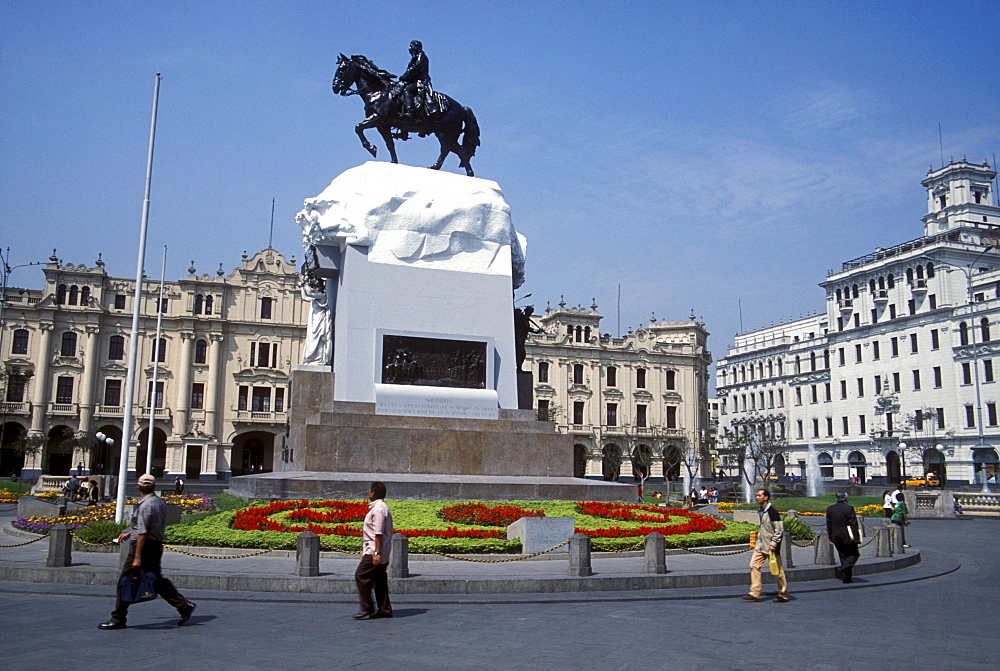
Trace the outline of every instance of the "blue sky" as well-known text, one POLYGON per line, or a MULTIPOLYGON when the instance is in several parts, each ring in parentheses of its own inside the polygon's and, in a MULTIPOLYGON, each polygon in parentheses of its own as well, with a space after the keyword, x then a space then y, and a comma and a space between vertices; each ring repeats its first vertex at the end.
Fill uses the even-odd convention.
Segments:
MULTIPOLYGON (((794 317, 823 305, 819 281, 838 263, 921 235, 925 200, 920 182, 930 164, 940 165, 939 123, 945 156, 980 161, 1000 152, 1000 2, 709 2, 51 2, 6 2, 0 26, 0 247, 10 247, 13 263, 47 259, 54 246, 64 261, 92 265, 100 251, 112 275, 133 277, 141 212, 154 73, 162 72, 146 266, 149 277, 159 278, 162 245, 169 244, 167 278, 180 279, 193 259, 199 273, 236 267, 244 249, 251 253, 267 246, 272 197, 275 201, 274 248, 302 258, 295 212, 341 172, 368 159, 352 130, 363 117, 359 99, 334 96, 329 88, 338 53, 363 54, 397 75, 405 68, 409 40, 423 40, 435 87, 474 109, 483 131, 483 145, 473 162, 478 176, 499 182, 512 208, 515 225, 529 239, 526 291, 539 311, 563 295, 570 305, 599 303, 607 333, 617 331, 616 294, 621 283, 621 330, 656 318, 680 319, 694 311, 712 333, 710 348, 720 358, 740 327, 739 305, 745 330, 794 317)), ((428 166, 437 155, 436 141, 415 139, 397 145, 402 163, 428 166)), ((41 272, 22 268, 11 278, 12 285, 40 287, 41 272)), ((454 155, 445 169, 460 172, 454 155)))

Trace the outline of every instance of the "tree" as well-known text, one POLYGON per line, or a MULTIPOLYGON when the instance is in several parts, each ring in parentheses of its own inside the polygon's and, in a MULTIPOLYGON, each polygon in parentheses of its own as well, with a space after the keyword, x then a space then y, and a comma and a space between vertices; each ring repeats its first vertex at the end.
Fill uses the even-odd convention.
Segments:
POLYGON ((911 475, 924 475, 932 472, 943 479, 947 474, 940 472, 941 467, 931 461, 930 456, 934 454, 931 450, 936 450, 939 440, 950 437, 953 433, 951 429, 943 428, 936 408, 917 408, 913 413, 903 415, 901 435, 900 441, 894 448, 899 454, 905 469, 905 463, 921 462, 923 473, 911 473, 911 475))
POLYGON ((736 430, 726 429, 723 433, 718 450, 721 458, 726 462, 728 467, 737 469, 748 487, 753 487, 755 483, 768 481, 779 456, 785 457, 788 445, 784 430, 784 415, 753 415, 733 423, 736 430))
POLYGON ((536 409, 536 417, 537 421, 557 422, 562 413, 562 407, 558 404, 550 401, 545 405, 539 405, 536 409))
POLYGON ((18 438, 8 446, 15 452, 27 458, 32 458, 38 455, 44 448, 47 442, 46 437, 38 435, 30 436, 23 430, 18 438))

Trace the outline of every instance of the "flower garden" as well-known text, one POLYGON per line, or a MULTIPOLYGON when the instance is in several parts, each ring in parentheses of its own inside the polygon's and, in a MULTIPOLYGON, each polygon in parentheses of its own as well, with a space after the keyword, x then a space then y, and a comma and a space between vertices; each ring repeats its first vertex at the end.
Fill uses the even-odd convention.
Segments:
MULTIPOLYGON (((65 515, 58 517, 17 517, 11 523, 14 528, 38 534, 47 534, 53 525, 67 525, 73 529, 87 526, 94 522, 114 519, 116 504, 112 502, 91 506, 83 506, 74 508, 65 515)), ((166 503, 183 506, 185 513, 211 511, 215 507, 212 497, 193 494, 191 495, 166 495, 162 497, 166 503)), ((37 498, 53 501, 61 495, 57 492, 41 493, 37 498)), ((136 504, 138 499, 127 499, 127 504, 136 504)))

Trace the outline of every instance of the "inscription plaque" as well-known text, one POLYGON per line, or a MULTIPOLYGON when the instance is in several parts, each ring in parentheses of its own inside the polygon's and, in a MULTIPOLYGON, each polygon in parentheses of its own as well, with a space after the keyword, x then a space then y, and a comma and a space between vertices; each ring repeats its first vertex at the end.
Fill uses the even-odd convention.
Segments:
POLYGON ((381 384, 412 385, 477 389, 485 389, 487 376, 487 342, 458 340, 384 334, 382 345, 381 384))

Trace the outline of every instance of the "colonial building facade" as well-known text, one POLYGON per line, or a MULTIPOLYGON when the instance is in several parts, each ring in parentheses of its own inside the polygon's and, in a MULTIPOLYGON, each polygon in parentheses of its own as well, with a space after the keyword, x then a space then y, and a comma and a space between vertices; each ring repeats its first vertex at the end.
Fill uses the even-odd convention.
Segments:
POLYGON ((540 417, 554 420, 558 431, 573 436, 575 447, 575 476, 601 476, 609 480, 632 476, 637 469, 649 476, 679 479, 687 469, 692 476, 706 475, 711 468, 709 460, 707 370, 712 358, 707 348, 708 331, 692 316, 686 321, 656 321, 618 337, 600 333, 601 316, 596 307, 568 307, 562 300, 556 309, 548 308, 538 320, 540 331, 527 337, 525 370, 532 371, 534 403, 540 417))
POLYGON ((778 471, 804 476, 810 460, 817 460, 822 478, 891 484, 905 477, 933 473, 954 484, 995 481, 1000 437, 1000 385, 1000 208, 994 205, 991 181, 997 174, 987 163, 977 164, 963 159, 928 173, 922 183, 928 194, 922 237, 842 263, 819 284, 826 292, 825 307, 816 315, 739 335, 716 368, 721 433, 761 429, 788 443, 778 471))
MULTIPOLYGON (((301 356, 307 313, 299 289, 294 257, 289 261, 272 248, 250 256, 244 255, 240 266, 227 275, 223 270, 199 275, 192 266, 186 279, 165 284, 160 340, 155 341, 159 282, 146 280, 143 290, 134 405, 136 424, 130 434, 133 444, 128 472, 144 471, 152 418, 153 472, 212 480, 270 468, 279 455, 285 431, 289 373, 301 356), (154 394, 154 346, 159 350, 154 394)), ((23 475, 68 474, 82 464, 84 473, 116 473, 123 432, 122 424, 135 280, 109 277, 100 259, 93 267, 62 262, 54 255, 44 268, 45 286, 40 290, 7 289, 0 353, 3 362, 2 475, 23 470, 23 475), (44 444, 26 459, 11 447, 23 434, 44 444), (93 439, 98 431, 115 440, 113 447, 93 439)))

